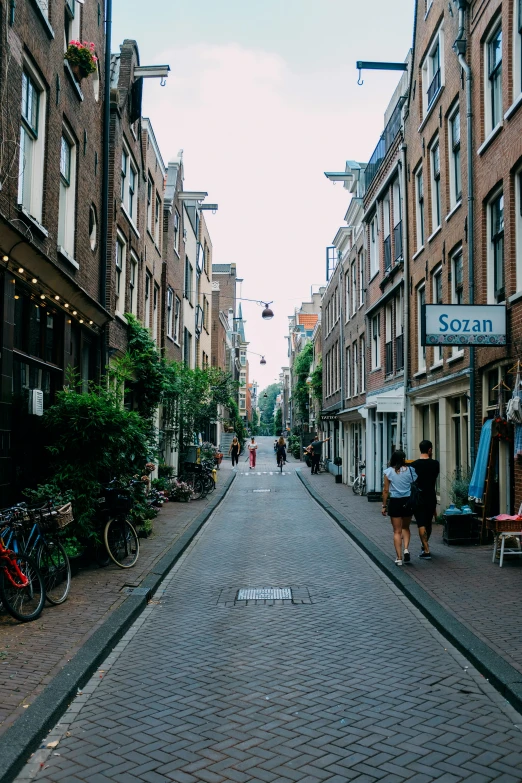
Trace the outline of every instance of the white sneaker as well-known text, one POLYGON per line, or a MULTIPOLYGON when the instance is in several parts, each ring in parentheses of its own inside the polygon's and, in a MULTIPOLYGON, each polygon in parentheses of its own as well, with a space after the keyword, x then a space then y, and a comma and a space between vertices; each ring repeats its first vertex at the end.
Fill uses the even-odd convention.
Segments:
POLYGON ((395 565, 400 566, 404 565, 402 559, 396 559, 395 561, 395 565))

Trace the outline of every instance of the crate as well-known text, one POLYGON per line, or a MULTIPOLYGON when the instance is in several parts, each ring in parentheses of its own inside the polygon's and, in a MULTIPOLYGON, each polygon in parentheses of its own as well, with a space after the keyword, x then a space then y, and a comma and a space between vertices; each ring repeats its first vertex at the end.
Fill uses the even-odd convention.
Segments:
POLYGON ((454 543, 473 544, 478 544, 480 540, 480 522, 475 514, 449 514, 443 516, 443 543, 448 544, 454 543))

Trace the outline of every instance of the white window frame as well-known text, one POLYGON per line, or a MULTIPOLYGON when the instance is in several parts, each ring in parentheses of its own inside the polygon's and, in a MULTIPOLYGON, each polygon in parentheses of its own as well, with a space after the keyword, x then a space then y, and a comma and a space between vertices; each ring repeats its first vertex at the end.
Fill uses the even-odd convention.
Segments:
POLYGON ((415 192, 416 214, 416 249, 418 253, 424 246, 425 240, 425 221, 426 217, 423 172, 422 166, 415 171, 415 192))
POLYGON ((174 305, 174 327, 173 338, 175 343, 179 345, 180 335, 181 308, 181 301, 178 296, 175 296, 174 305))
POLYGON ((153 228, 152 205, 152 201, 155 190, 154 187, 154 182, 149 172, 147 179, 147 230, 152 237, 153 228))
POLYGON ((34 218, 40 223, 42 222, 44 170, 45 158, 45 138, 47 103, 47 94, 43 83, 26 59, 23 63, 22 90, 22 100, 20 126, 19 170, 18 179, 18 203, 34 218), (35 122, 25 120, 29 115, 23 112, 24 94, 29 86, 36 96, 35 122))
POLYGON ((484 117, 485 139, 503 122, 503 75, 502 46, 503 32, 500 19, 484 43, 484 104, 485 108, 484 117), (497 61, 492 59, 493 50, 492 44, 496 39, 500 32, 500 60, 497 61))
POLYGON ((372 342, 371 359, 371 367, 372 371, 381 368, 381 345, 380 322, 380 313, 379 313, 371 318, 371 338, 372 342))
POLYGON ((151 291, 153 283, 153 277, 151 273, 147 270, 145 276, 144 308, 144 325, 146 328, 150 328, 151 319, 150 317, 151 291))
MULTIPOLYGON (((65 0, 64 23, 64 51, 66 51, 71 40, 79 40, 80 36, 81 16, 81 4, 75 0, 65 0)), ((39 0, 38 3, 42 8, 43 3, 39 0)), ((45 14, 48 18, 48 13, 45 14)))
POLYGON ((359 308, 363 306, 365 301, 364 282, 364 249, 360 249, 358 253, 359 275, 359 308))
POLYGON ((173 221, 174 243, 174 248, 175 252, 179 255, 180 245, 181 223, 181 219, 179 211, 175 208, 173 215, 173 221))
POLYGON ((379 235, 379 229, 378 216, 376 212, 369 224, 370 261, 370 280, 379 272, 380 260, 379 235))
POLYGON ((74 260, 76 217, 76 173, 77 147, 72 134, 64 124, 62 128, 62 134, 60 140, 60 185, 58 231, 57 241, 58 247, 64 250, 74 260), (64 145, 68 146, 68 161, 69 175, 63 168, 64 145))
MULTIPOLYGON (((443 275, 442 264, 439 264, 432 273, 432 302, 435 304, 443 304, 443 275), (440 280, 440 301, 438 294, 438 284, 440 280)), ((443 363, 443 346, 435 346, 433 350, 433 364, 438 365, 443 363)))
POLYGON ((138 300, 138 271, 139 265, 138 258, 135 253, 131 250, 130 258, 129 279, 129 301, 130 305, 129 310, 133 315, 137 316, 138 300))
POLYGON ((418 372, 422 372, 426 370, 426 347, 421 344, 422 305, 426 300, 425 295, 426 296, 425 283, 420 284, 416 289, 417 305, 417 366, 418 372))
POLYGON ((167 319, 167 336, 171 339, 173 339, 174 321, 174 293, 172 288, 168 286, 167 291, 166 303, 167 319))
POLYGON ((360 348, 359 352, 360 356, 361 372, 361 393, 364 393, 366 390, 365 383, 366 367, 365 342, 365 338, 363 335, 360 339, 360 348))
POLYGON ((430 169, 431 191, 431 201, 432 233, 441 226, 442 214, 441 170, 440 159, 440 146, 439 139, 437 136, 430 147, 430 169))
POLYGON ((359 392, 359 372, 358 349, 358 345, 357 340, 353 342, 352 348, 353 370, 353 396, 358 396, 359 392))
POLYGON ((421 68, 422 78, 422 110, 423 118, 425 118, 436 103, 439 96, 444 85, 444 32, 442 23, 435 34, 423 60, 421 68), (432 96, 431 101, 428 100, 428 93, 436 77, 437 67, 439 72, 440 79, 438 88, 432 96), (435 57, 438 48, 438 58, 435 57))
POLYGON ((352 296, 351 309, 353 314, 355 314, 357 310, 357 263, 355 259, 351 265, 351 290, 352 296))
POLYGON ((352 395, 351 369, 351 350, 348 345, 345 350, 346 375, 346 398, 350 398, 352 395))
POLYGON ((114 288, 115 296, 115 313, 123 316, 125 311, 126 269, 127 243, 124 236, 118 231, 117 233, 115 251, 115 284, 114 288))
POLYGON ((456 107, 448 117, 447 127, 449 168, 450 200, 450 211, 456 207, 462 200, 462 171, 461 148, 461 120, 460 107, 457 103, 456 107), (455 119, 459 117, 458 128, 458 135, 456 131, 455 119))
POLYGON ((513 22, 513 86, 512 90, 513 94, 513 103, 522 93, 522 0, 514 0, 513 22))

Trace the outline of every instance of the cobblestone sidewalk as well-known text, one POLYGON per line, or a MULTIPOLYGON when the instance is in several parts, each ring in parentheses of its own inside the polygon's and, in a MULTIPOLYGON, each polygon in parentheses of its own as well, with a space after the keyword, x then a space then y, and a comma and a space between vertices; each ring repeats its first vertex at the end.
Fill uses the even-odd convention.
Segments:
MULTIPOLYGON (((166 503, 154 521, 154 535, 140 542, 140 556, 135 568, 124 570, 114 565, 103 568, 93 566, 81 571, 73 580, 69 597, 64 604, 56 607, 46 606, 40 618, 32 623, 20 624, 5 613, 0 612, 0 681, 2 685, 2 697, 0 701, 0 735, 7 729, 82 646, 94 632, 125 600, 124 585, 137 586, 207 504, 206 499, 185 504, 166 503)), ((230 463, 224 463, 218 474, 218 483, 230 475, 230 463)))
MULTIPOLYGON (((417 556, 421 550, 416 524, 412 524, 411 552, 412 560, 404 569, 435 599, 511 665, 522 672, 522 626, 519 597, 522 589, 522 558, 505 558, 502 569, 492 562, 492 545, 477 546, 443 545, 441 525, 434 526, 430 547, 432 554, 432 561, 420 561, 417 556)), ((381 503, 369 503, 366 497, 357 497, 349 486, 335 483, 334 477, 328 473, 311 476, 304 463, 300 463, 302 474, 307 482, 328 502, 375 543, 391 560, 395 559, 390 520, 381 516, 381 503)), ((298 468, 299 464, 294 461, 290 468, 298 468)))

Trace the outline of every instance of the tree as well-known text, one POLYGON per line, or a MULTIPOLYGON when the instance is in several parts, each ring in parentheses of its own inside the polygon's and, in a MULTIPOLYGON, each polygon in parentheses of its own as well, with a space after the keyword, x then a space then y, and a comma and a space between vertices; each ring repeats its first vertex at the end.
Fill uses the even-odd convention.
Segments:
POLYGON ((283 427, 282 422, 282 408, 278 407, 275 414, 274 421, 274 426, 273 435, 280 435, 283 427))
POLYGON ((276 398, 280 391, 279 384, 275 383, 265 388, 259 395, 259 406, 261 413, 261 424, 263 428, 268 434, 272 433, 274 420, 274 411, 276 398))
POLYGON ((313 358, 313 345, 309 341, 295 359, 293 372, 295 383, 293 391, 294 409, 302 422, 308 422, 309 412, 306 406, 309 400, 309 392, 306 380, 308 376, 313 358))

